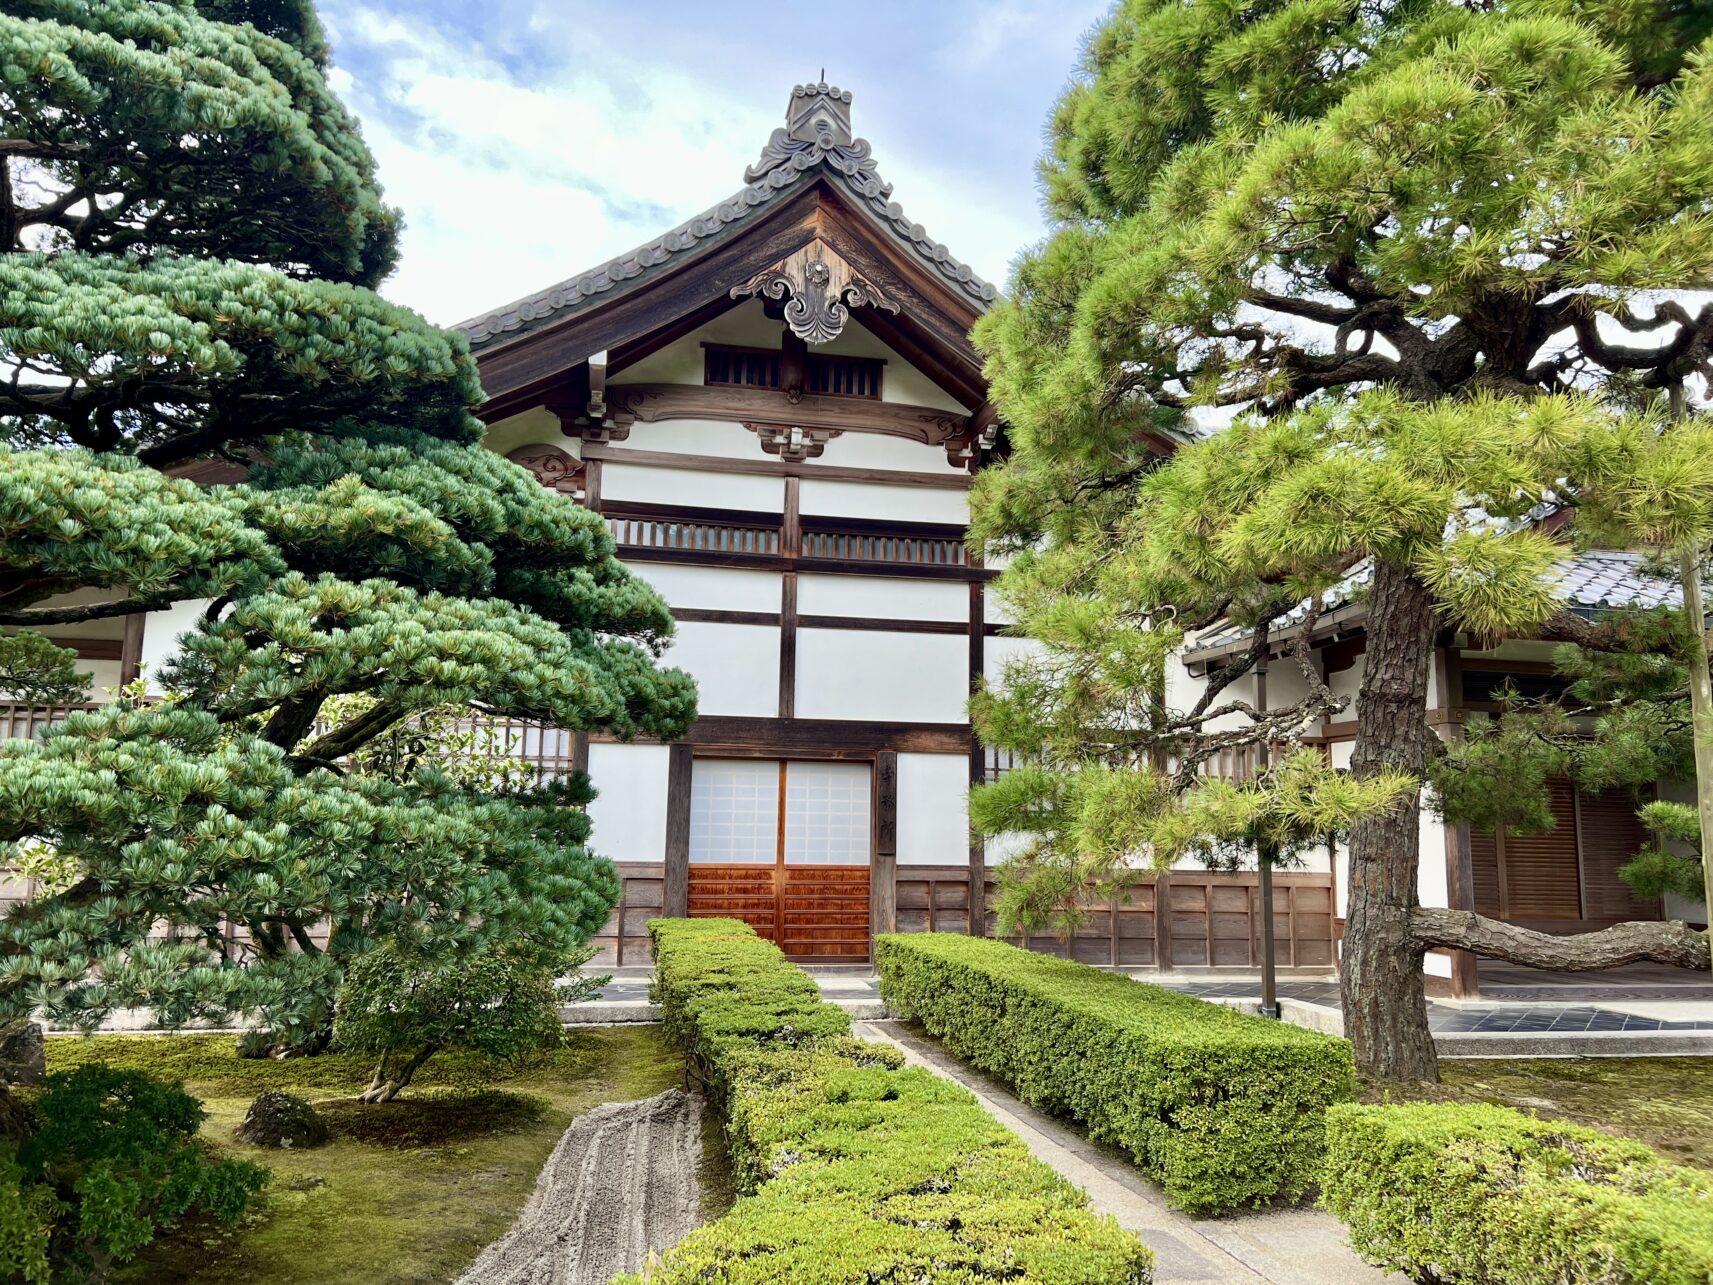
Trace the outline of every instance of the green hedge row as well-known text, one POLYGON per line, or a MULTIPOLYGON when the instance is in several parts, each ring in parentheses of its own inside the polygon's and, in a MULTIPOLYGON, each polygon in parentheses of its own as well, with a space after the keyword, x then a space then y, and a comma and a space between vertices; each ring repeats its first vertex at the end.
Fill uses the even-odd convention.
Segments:
POLYGON ((851 1039, 844 1011, 821 1001, 814 982, 743 924, 733 920, 655 920, 650 923, 656 958, 655 993, 668 1029, 681 1041, 725 1121, 741 1196, 726 1216, 697 1230, 668 1253, 646 1278, 650 1285, 739 1285, 933 1281, 961 1285, 998 1281, 1047 1285, 1144 1285, 1152 1279, 1153 1254, 1112 1220, 1088 1213, 1084 1194, 1037 1161, 964 1090, 922 1069, 904 1067, 896 1049, 851 1039))
POLYGON ((1176 1205, 1195 1214, 1302 1197, 1319 1183, 1326 1109, 1354 1095, 1354 1071, 1349 1043, 1082 965, 989 940, 940 933, 877 937, 876 960, 883 995, 894 1013, 917 1020, 958 1055, 1006 1080, 1024 1101, 1080 1123, 1092 1137, 1124 1147, 1176 1205))
POLYGON ((1664 1162, 1646 1146, 1561 1122, 1545 1121, 1497 1106, 1418 1104, 1377 1106, 1342 1105, 1329 1112, 1323 1204, 1349 1225, 1351 1245, 1372 1262, 1423 1279, 1458 1285, 1704 1285, 1713 1278, 1713 1176, 1664 1162))

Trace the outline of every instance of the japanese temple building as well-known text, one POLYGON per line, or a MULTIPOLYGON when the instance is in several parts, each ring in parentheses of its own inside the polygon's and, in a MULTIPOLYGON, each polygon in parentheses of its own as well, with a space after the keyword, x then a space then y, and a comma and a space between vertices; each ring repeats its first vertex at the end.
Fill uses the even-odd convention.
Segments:
MULTIPOLYGON (((610 962, 643 962, 646 918, 660 914, 738 914, 799 958, 864 961, 873 931, 987 929, 988 854, 968 837, 967 787, 1002 766, 974 740, 965 708, 973 685, 1027 641, 1007 636, 986 586, 993 575, 964 549, 968 487, 1001 433, 968 332, 997 292, 902 212, 865 141, 852 136, 851 93, 819 82, 793 88, 785 118, 734 195, 630 253, 464 324, 480 363, 492 447, 606 516, 624 561, 661 590, 679 624, 668 659, 698 678, 701 714, 686 740, 666 746, 566 737, 559 750, 595 777, 595 843, 624 873, 625 898, 604 940, 610 962)), ((1173 874, 1170 961, 1248 966, 1253 955, 1252 877, 1173 874)), ((1285 875, 1290 957, 1308 967, 1332 964, 1330 874, 1285 875)), ((1153 886, 1122 907, 1098 912, 1099 932, 1076 950, 1096 963, 1155 964, 1153 886)))
MULTIPOLYGON (((659 915, 739 915, 798 959, 864 963, 876 931, 993 932, 992 877, 1004 845, 970 841, 967 790, 1008 766, 972 735, 967 697, 1030 641, 1009 634, 988 586, 995 574, 964 547, 971 478, 1005 443, 968 331, 997 293, 904 213, 851 124, 851 93, 817 82, 792 89, 787 114, 735 194, 632 252, 463 324, 481 366, 489 446, 606 518, 622 560, 659 589, 679 623, 667 660, 698 679, 701 714, 682 742, 623 742, 516 723, 511 749, 547 776, 586 766, 598 789, 593 843, 623 874, 623 898, 599 940, 604 965, 647 963, 646 920, 659 915)), ((1646 841, 1629 795, 1583 793, 1566 783, 1551 800, 1560 824, 1546 836, 1478 835, 1422 812, 1421 899, 1554 931, 1667 915, 1705 922, 1704 906, 1638 902, 1616 871, 1646 841)), ((1143 969, 1255 968, 1261 934, 1256 875, 1209 872, 1189 861, 1093 907, 1071 937, 1027 942, 1098 964, 1143 969)), ((1485 651, 1449 633, 1437 648, 1429 685, 1429 724, 1444 738, 1499 710, 1500 690, 1543 691, 1555 680, 1549 644, 1519 639, 1485 651)), ((1320 849, 1274 879, 1279 965, 1323 972, 1335 966, 1344 854, 1320 849)), ((43 630, 78 653, 99 691, 157 670, 206 603, 184 602, 167 611, 43 630)), ((1567 553, 1565 588, 1575 611, 1675 601, 1632 553, 1567 553)), ((1364 668, 1361 574, 1314 621, 1308 644, 1323 680, 1353 697, 1364 668)), ((1249 643, 1219 626, 1196 640, 1173 669, 1171 702, 1193 704, 1208 666, 1249 643)), ((1482 985, 1472 957, 1435 952, 1426 963, 1432 986, 1469 996, 1482 985)), ((1349 711, 1307 736, 1337 765, 1348 764, 1355 728, 1349 711)), ((35 735, 65 710, 0 705, 0 735, 35 735)), ((1280 655, 1272 670, 1269 703, 1289 704, 1300 681, 1280 655)), ((0 879, 0 903, 32 895, 24 881, 0 879)), ((1276 649, 1292 646, 1296 624, 1275 629, 1276 649)), ((1250 765, 1220 761, 1214 771, 1241 775, 1250 765)), ((1231 694, 1255 701, 1252 675, 1231 694)))

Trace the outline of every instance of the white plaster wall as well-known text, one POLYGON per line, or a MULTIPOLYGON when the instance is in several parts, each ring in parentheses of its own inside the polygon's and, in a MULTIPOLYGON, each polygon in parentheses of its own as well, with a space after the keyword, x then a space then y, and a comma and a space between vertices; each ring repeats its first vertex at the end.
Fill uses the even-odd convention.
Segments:
POLYGON ((100 704, 110 699, 119 685, 121 669, 119 660, 79 659, 76 663, 77 671, 91 675, 87 699, 100 704))
POLYGON ((1002 682, 1006 665, 1015 658, 1045 653, 1045 648, 1034 639, 1001 635, 994 635, 984 639, 983 654, 984 679, 991 686, 999 686, 1002 682))
POLYGON ((740 423, 696 418, 686 418, 634 424, 624 443, 614 443, 611 448, 616 455, 628 450, 642 450, 749 460, 760 462, 769 459, 762 450, 758 437, 740 423))
POLYGON ((669 746, 596 743, 589 746, 589 775, 599 795, 588 808, 592 824, 591 848, 595 851, 616 861, 663 861, 665 841, 669 746))
POLYGON ((568 438, 563 432, 557 416, 538 406, 489 426, 483 444, 500 455, 505 455, 522 446, 549 443, 559 446, 573 456, 580 457, 581 440, 576 438, 568 438))
POLYGON ((210 600, 188 600, 176 603, 167 609, 149 614, 145 619, 141 653, 143 675, 151 692, 160 692, 159 673, 166 660, 178 653, 178 637, 192 629, 205 611, 210 600))
POLYGON ((623 383, 675 383, 701 385, 704 379, 703 343, 712 343, 778 349, 780 345, 781 323, 767 318, 760 300, 749 299, 699 329, 624 369, 620 377, 623 383))
POLYGON ((771 572, 638 561, 626 564, 630 570, 653 585, 673 609, 739 610, 778 613, 781 607, 781 576, 771 572))
POLYGON ((990 582, 983 595, 983 610, 985 622, 990 624, 1007 625, 1015 623, 1015 617, 1000 594, 996 592, 990 582))
POLYGON ((827 480, 805 477, 801 485, 800 508, 804 515, 852 517, 966 525, 968 519, 968 493, 962 489, 827 480))
POLYGON ((969 759, 963 755, 900 753, 898 759, 897 819, 898 835, 897 864, 960 864, 968 860, 968 795, 969 759))
POLYGON ((698 710, 700 714, 773 717, 778 715, 780 631, 777 627, 690 622, 679 622, 676 636, 665 655, 664 664, 683 668, 695 677, 699 689, 698 710))
MULTIPOLYGON (((1663 898, 1662 913, 1665 919, 1704 924, 1708 922, 1707 908, 1702 901, 1668 895, 1663 898)), ((1661 800, 1694 806, 1696 801, 1693 784, 1688 782, 1664 781, 1659 783, 1658 794, 1661 800)), ((1685 855, 1692 855, 1691 845, 1672 843, 1668 847, 1685 855)))
POLYGON ((969 592, 966 584, 890 577, 803 574, 797 577, 798 608, 799 614, 934 621, 967 622, 969 611, 969 592))
POLYGON ((694 470, 620 463, 610 459, 603 464, 601 478, 603 502, 624 500, 673 505, 736 509, 778 514, 783 510, 783 477, 753 474, 713 473, 694 470))
POLYGON ((961 723, 967 719, 968 643, 964 636, 891 633, 865 630, 799 629, 797 643, 796 717, 885 721, 961 723))
POLYGON ((856 467, 945 474, 949 477, 964 474, 964 469, 952 467, 943 447, 930 445, 901 436, 870 431, 850 430, 827 442, 822 455, 806 462, 807 469, 823 466, 856 467))

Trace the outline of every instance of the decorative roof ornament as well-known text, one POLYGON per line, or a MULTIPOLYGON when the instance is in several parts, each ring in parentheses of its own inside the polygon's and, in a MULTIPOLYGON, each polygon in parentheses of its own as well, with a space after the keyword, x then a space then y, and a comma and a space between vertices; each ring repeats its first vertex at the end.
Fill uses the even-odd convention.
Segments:
POLYGON ((869 305, 898 315, 901 307, 860 275, 830 246, 819 239, 728 292, 733 300, 756 295, 784 302, 783 318, 794 334, 809 346, 830 342, 843 331, 851 307, 869 305))
POLYGON ((679 257, 732 234, 813 175, 823 174, 851 193, 860 209, 976 306, 983 309, 997 297, 997 291, 930 236, 891 199, 892 186, 880 177, 869 143, 850 132, 850 92, 819 82, 794 86, 787 112, 787 127, 774 130, 757 163, 745 170, 745 186, 736 194, 637 249, 530 296, 459 325, 478 349, 504 336, 526 332, 592 305, 602 296, 641 277, 658 274, 679 257))

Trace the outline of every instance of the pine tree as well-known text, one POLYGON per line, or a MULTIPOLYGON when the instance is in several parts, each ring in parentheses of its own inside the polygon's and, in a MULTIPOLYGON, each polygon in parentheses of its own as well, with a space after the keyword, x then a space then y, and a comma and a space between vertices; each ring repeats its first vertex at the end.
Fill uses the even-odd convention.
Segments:
POLYGON ((565 958, 601 924, 618 894, 612 866, 588 852, 585 779, 538 788, 363 752, 420 722, 497 715, 622 736, 680 736, 694 711, 691 680, 656 663, 673 623, 659 596, 620 565, 602 521, 482 447, 481 388, 465 341, 373 293, 394 263, 399 216, 383 202, 361 134, 326 85, 327 45, 308 0, 14 0, 0 17, 0 621, 18 632, 0 647, 0 679, 21 696, 66 695, 68 662, 31 629, 209 600, 151 703, 130 697, 68 719, 40 741, 0 745, 0 837, 58 872, 48 892, 0 920, 0 1024, 33 1011, 91 1024, 118 1006, 147 1006, 168 1024, 240 1013, 263 1021, 286 1045, 321 1037, 344 965, 380 941, 429 960, 496 945, 547 964, 565 958), (222 463, 237 481, 203 485, 182 475, 198 462, 222 463))
MULTIPOLYGON (((1047 551, 1019 562, 1013 580, 1046 576, 1047 591, 1105 599, 1109 617, 1182 632, 1223 619, 1254 629, 1281 620, 1310 594, 1337 588, 1367 596, 1365 671, 1356 705, 1355 776, 1425 775, 1431 738, 1424 716, 1428 662, 1442 629, 1493 639, 1521 631, 1597 645, 1600 629, 1562 609, 1550 569, 1565 551, 1529 522, 1545 506, 1615 485, 1642 439, 1667 433, 1660 403, 1711 368, 1713 307, 1655 294, 1713 286, 1713 10, 1680 0, 1386 0, 1125 1, 1091 37, 1082 71, 1057 108, 1043 178, 1058 230, 1020 262, 1009 298, 977 331, 1016 449, 1011 463, 979 488, 979 530, 998 552, 1047 539, 1047 551), (1195 427, 1192 411, 1224 407, 1236 423, 1158 463, 1161 432, 1195 427), (1119 516, 1089 524, 1074 513, 1085 503, 1119 516)), ((1461 914, 1417 906, 1417 807, 1394 805, 1354 821, 1342 968, 1345 1020, 1361 1066, 1380 1075, 1434 1076, 1421 979, 1422 952, 1440 944, 1525 960, 1553 944, 1461 914)), ((1657 957, 1706 960, 1706 944, 1660 928, 1639 947, 1657 957)))

